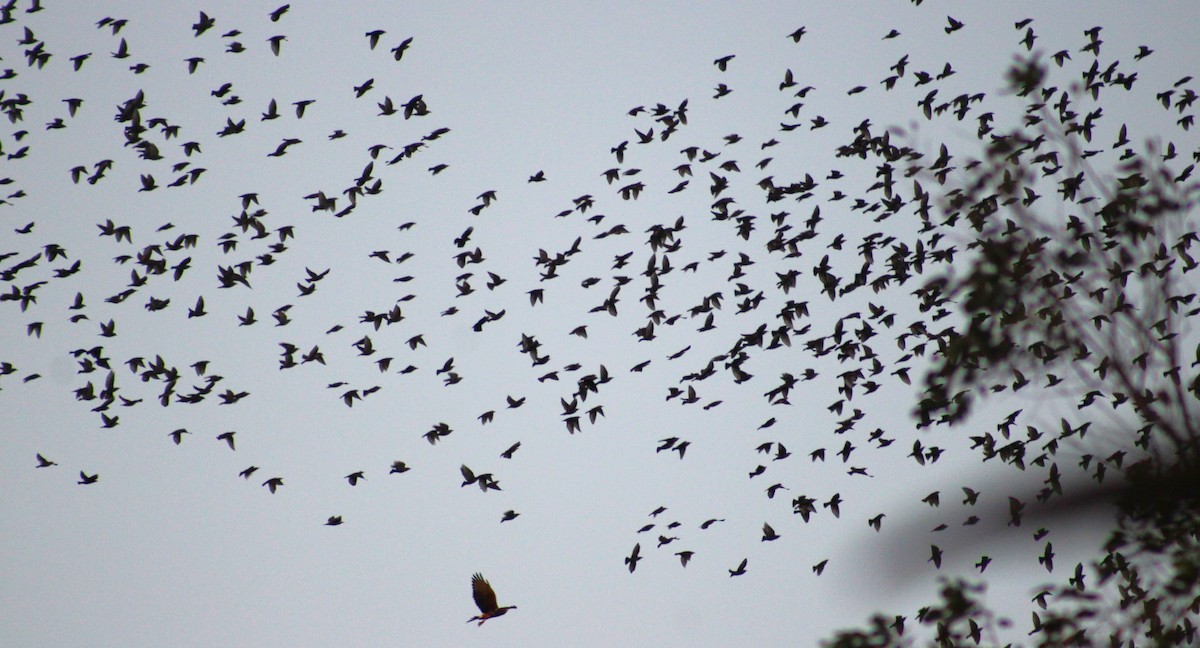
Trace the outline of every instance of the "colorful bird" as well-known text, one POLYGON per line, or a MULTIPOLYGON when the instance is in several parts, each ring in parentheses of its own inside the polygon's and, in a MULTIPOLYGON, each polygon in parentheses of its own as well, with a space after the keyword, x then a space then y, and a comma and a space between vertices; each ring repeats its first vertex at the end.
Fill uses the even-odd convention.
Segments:
POLYGON ((489 583, 480 573, 474 573, 471 581, 473 598, 481 614, 468 620, 469 622, 478 620, 479 627, 488 619, 506 614, 509 610, 518 608, 513 606, 498 607, 496 595, 489 583))

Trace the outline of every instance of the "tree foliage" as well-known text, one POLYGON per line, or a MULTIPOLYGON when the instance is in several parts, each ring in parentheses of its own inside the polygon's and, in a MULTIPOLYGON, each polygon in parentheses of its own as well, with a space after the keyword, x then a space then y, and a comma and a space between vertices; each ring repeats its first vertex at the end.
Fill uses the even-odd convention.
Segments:
MULTIPOLYGON (((1179 163, 1176 141, 1153 138, 1138 145, 1132 126, 1122 124, 1113 150, 1092 138, 1103 114, 1101 93, 1132 90, 1133 79, 1113 65, 1100 74, 1097 62, 1074 83, 1035 57, 1016 62, 1009 75, 1012 92, 1026 102, 1022 126, 982 141, 983 157, 970 163, 942 198, 946 222, 967 241, 967 261, 928 280, 922 289, 959 308, 964 322, 944 339, 915 413, 923 425, 963 425, 977 401, 996 400, 1031 385, 1057 403, 1075 403, 1076 415, 1061 420, 1061 430, 1026 429, 1025 439, 1015 432, 1016 412, 998 426, 999 433, 972 437, 983 461, 998 459, 1019 469, 1036 468, 1043 473, 1041 522, 1066 525, 1099 502, 1114 506, 1116 521, 1100 556, 1077 565, 1065 583, 1050 585, 1034 598, 1031 635, 1038 646, 1177 645, 1194 642, 1200 601, 1197 543, 1200 531, 1198 400, 1200 396, 1200 350, 1192 319, 1198 312, 1193 244, 1197 241, 1195 208, 1200 186, 1189 180, 1200 151, 1179 163), (1065 491, 1063 473, 1074 468, 1090 479, 1065 491), (1059 461, 1075 454, 1078 466, 1059 469, 1059 461)), ((999 644, 1007 626, 979 597, 985 582, 945 581, 938 604, 922 609, 917 618, 940 646, 999 644)), ((877 616, 866 631, 839 632, 829 646, 910 646, 900 626, 877 616)), ((1157 96, 1164 109, 1183 113, 1195 99, 1191 94, 1171 103, 1171 90, 1157 96)), ((1186 141, 1191 116, 1177 121, 1186 141)))

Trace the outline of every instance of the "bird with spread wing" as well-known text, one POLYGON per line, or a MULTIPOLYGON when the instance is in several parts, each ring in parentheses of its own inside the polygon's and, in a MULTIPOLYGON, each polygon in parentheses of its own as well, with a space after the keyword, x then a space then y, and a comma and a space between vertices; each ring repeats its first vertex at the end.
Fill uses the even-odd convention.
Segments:
POLYGON ((498 607, 496 595, 489 583, 479 572, 472 576, 471 582, 473 598, 481 613, 480 615, 470 618, 467 623, 478 620, 480 627, 486 620, 506 614, 509 610, 518 608, 514 606, 498 607))

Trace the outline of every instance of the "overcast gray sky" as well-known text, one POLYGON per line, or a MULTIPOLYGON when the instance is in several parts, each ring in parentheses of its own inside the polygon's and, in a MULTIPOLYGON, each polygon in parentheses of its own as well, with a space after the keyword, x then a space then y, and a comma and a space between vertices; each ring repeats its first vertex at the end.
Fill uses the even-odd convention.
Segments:
MULTIPOLYGON (((978 463, 961 431, 917 431, 910 415, 923 365, 895 343, 898 333, 920 318, 908 288, 877 295, 866 288, 831 303, 812 271, 826 254, 847 282, 861 263, 857 246, 872 232, 915 242, 912 218, 877 219, 851 204, 874 182, 875 166, 834 156, 861 122, 932 151, 943 142, 961 159, 979 154, 975 118, 924 120, 917 102, 936 86, 940 101, 982 91, 999 129, 1020 122, 1003 78, 1026 33, 1013 22, 1032 17, 1036 52, 1067 51, 1086 70, 1085 29, 1103 25, 1103 62, 1119 59, 1140 75, 1129 102, 1104 102, 1108 128, 1137 123, 1137 142, 1171 127, 1154 100, 1200 60, 1192 29, 1200 10, 1185 1, 1135 9, 1127 3, 941 3, 536 3, 296 3, 272 22, 273 3, 61 3, 32 13, 23 1, 0 31, 4 99, 26 94, 31 101, 0 135, 7 202, 0 210, 0 271, 41 252, 37 265, 4 279, 3 293, 45 280, 25 311, 16 299, 1 303, 0 358, 15 370, 0 378, 0 547, 0 635, 9 646, 580 645, 808 645, 879 610, 912 616, 937 587, 924 528, 966 518, 960 486, 976 486, 995 509, 1014 488, 1012 470, 978 463), (847 366, 802 344, 843 325, 858 331, 875 305, 896 314, 893 330, 874 320, 881 389, 832 409, 847 366), (720 360, 711 380, 680 382, 778 313, 790 299, 810 307, 787 348, 755 349, 740 385, 720 360), (121 399, 102 414, 120 419, 110 428, 76 390, 104 391, 107 369, 84 373, 71 351, 102 345, 121 399), (823 220, 795 258, 765 252, 782 210, 797 234, 818 204, 823 220), (162 159, 141 159, 113 115, 141 90, 143 122, 162 159), (738 237, 736 220, 713 220, 710 172, 728 178, 735 208, 757 217, 748 238, 738 237), (470 576, 486 575, 511 614, 475 627, 470 576), (782 185, 812 175, 814 197, 768 204, 756 184, 767 175, 782 185), (640 341, 651 254, 663 273, 654 340, 640 341), (581 430, 569 435, 562 410, 585 375, 612 376, 577 404, 581 430), (164 383, 127 362, 158 357, 180 374, 167 407, 159 406, 164 383), (119 303, 107 302, 147 274, 135 256, 153 244, 169 266, 119 303), (650 250, 646 230, 684 218, 677 251, 650 250), (825 506, 806 524, 791 509, 800 494, 826 502, 837 493, 844 502, 836 519, 825 506), (763 393, 809 368, 819 376, 794 388, 787 405, 771 405, 763 393), (686 99, 686 120, 664 142, 654 106, 676 113, 686 99), (495 476, 501 491, 461 486, 460 465, 495 476), (715 292, 724 296, 710 332, 691 310, 715 292), (923 467, 906 457, 916 439, 947 454, 923 467), (248 193, 266 235, 235 225, 248 193), (220 289, 219 269, 246 263, 245 284, 220 289), (688 146, 720 155, 679 175, 688 146), (549 279, 533 260, 573 250, 549 279), (404 318, 376 327, 361 320, 399 306, 404 318), (957 73, 915 88, 915 71, 940 74, 948 61, 957 73), (882 83, 906 54, 908 71, 889 92, 882 83), (669 436, 690 442, 685 453, 654 451, 669 436), (520 349, 522 334, 537 338, 542 365, 520 349), (691 386, 697 402, 666 400, 670 388, 691 386), (422 436, 442 422, 453 431, 433 446, 422 436), (631 575, 622 562, 637 542, 643 559, 631 575), (624 276, 615 316, 600 308, 624 276), (294 345, 297 366, 281 369, 282 343, 294 345), (381 188, 350 205, 347 187, 381 188), (216 22, 201 36, 192 30, 202 11, 216 22), (333 210, 314 210, 317 192, 337 199, 333 210), (834 431, 858 408, 864 415, 848 433, 834 431), (797 287, 785 295, 777 282, 798 269, 797 287), (179 401, 221 376, 199 403, 179 401), (479 248, 482 261, 460 266, 456 256, 479 248), (868 437, 877 428, 896 442, 884 449, 868 437), (100 235, 109 220, 133 240, 100 235), (939 510, 920 502, 935 489, 944 493, 939 510), (418 94, 428 114, 403 115, 418 94), (619 189, 641 182, 645 190, 624 200, 619 189), (388 164, 411 143, 424 143, 410 157, 388 164), (857 448, 846 462, 836 455, 848 440, 857 448), (1156 53, 1131 66, 1139 44, 1156 53), (740 253, 756 262, 735 278, 740 253), (909 366, 912 388, 890 373, 909 366), (299 362, 317 346, 325 363, 299 362), (764 521, 782 537, 762 543, 764 521), (273 495, 262 483, 276 476, 284 482, 273 495), (761 307, 738 307, 762 290, 761 307), (244 119, 244 133, 217 136, 244 119), (195 247, 168 246, 194 233, 195 247), (674 552, 696 552, 685 569, 674 552), (202 296, 207 315, 188 317, 202 296), (374 50, 364 34, 384 29, 374 50), (299 119, 293 103, 314 99, 299 119), (58 465, 35 469, 37 453, 58 465), (400 112, 381 116, 387 96, 400 112), (65 98, 84 99, 72 117, 65 98), (262 120, 274 98, 279 118, 262 120), (948 13, 964 26, 947 34, 948 13), (234 431, 235 450, 216 437, 234 431), (91 182, 102 159, 113 167, 91 182), (221 405, 226 390, 246 398, 221 405), (880 533, 866 521, 885 513, 880 533), (774 462, 781 442, 793 456, 774 462), (728 575, 745 558, 747 574, 728 575), (388 474, 396 460, 412 470, 388 474)), ((981 551, 993 554, 994 603, 1018 611, 1046 575, 1033 558, 1041 548, 1020 531, 1005 546, 948 551, 942 573, 971 573, 981 551)), ((1058 419, 1061 404, 1028 397, 1001 402, 979 426, 1020 407, 1029 421, 1058 419)), ((1097 540, 1085 530, 1054 530, 1062 564, 1097 540)))

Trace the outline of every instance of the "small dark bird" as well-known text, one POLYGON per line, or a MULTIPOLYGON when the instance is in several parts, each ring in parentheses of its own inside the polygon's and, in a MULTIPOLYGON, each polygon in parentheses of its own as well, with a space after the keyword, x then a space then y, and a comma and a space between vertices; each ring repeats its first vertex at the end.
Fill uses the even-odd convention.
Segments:
POLYGON ((509 511, 505 511, 501 519, 501 523, 506 521, 510 521, 516 519, 520 514, 512 510, 507 510, 509 511))
POLYGON ((681 562, 681 566, 686 568, 688 563, 694 554, 694 552, 689 550, 677 552, 674 554, 679 557, 681 562))
POLYGON ((967 487, 961 487, 966 497, 963 502, 964 505, 974 505, 976 502, 979 495, 979 492, 973 490, 967 487))
POLYGON ((283 479, 279 477, 274 477, 265 481, 262 485, 268 487, 269 491, 273 494, 275 493, 278 487, 283 485, 283 479))
POLYGON ((389 474, 398 474, 406 472, 412 469, 402 461, 394 461, 391 468, 389 474))
POLYGON ((1038 562, 1044 566, 1048 572, 1053 572, 1053 563, 1054 553, 1052 547, 1052 543, 1047 542, 1042 555, 1038 557, 1038 562))
POLYGON ((303 117, 308 106, 314 103, 317 100, 300 100, 302 101, 293 102, 295 109, 296 117, 299 119, 303 117))
POLYGON ((337 526, 342 524, 343 520, 341 516, 330 516, 325 524, 327 526, 337 526))
POLYGON ((488 619, 504 615, 510 610, 518 607, 514 606, 498 607, 496 595, 488 582, 479 572, 472 576, 471 582, 473 598, 481 614, 471 618, 467 623, 478 620, 479 627, 488 619))
POLYGON ((409 37, 403 41, 396 47, 391 50, 395 61, 400 61, 407 50, 413 41, 413 37, 409 37))
POLYGON ((637 562, 642 558, 639 556, 640 550, 640 543, 637 543, 629 556, 624 559, 625 564, 628 566, 628 569, 631 574, 635 571, 637 562))
POLYGON ((43 468, 58 465, 56 462, 47 459, 42 455, 39 452, 36 456, 38 463, 37 468, 43 468))
POLYGON ((93 484, 97 482, 99 477, 99 474, 88 475, 84 472, 80 470, 80 479, 77 483, 81 485, 93 484))
POLYGON ((761 541, 772 541, 776 540, 780 537, 768 523, 764 523, 763 528, 763 536, 761 541))
POLYGON ((345 476, 351 486, 356 486, 359 480, 365 480, 364 471, 358 471, 345 476))
POLYGON ((744 558, 736 569, 728 570, 731 577, 738 576, 745 574, 748 562, 748 559, 744 558))
POLYGON ((226 442, 231 450, 235 450, 235 445, 234 438, 235 432, 231 431, 220 434, 216 437, 218 440, 222 440, 226 442))

